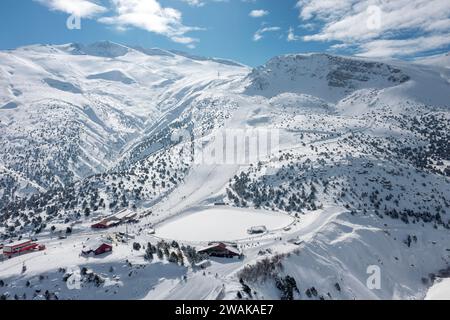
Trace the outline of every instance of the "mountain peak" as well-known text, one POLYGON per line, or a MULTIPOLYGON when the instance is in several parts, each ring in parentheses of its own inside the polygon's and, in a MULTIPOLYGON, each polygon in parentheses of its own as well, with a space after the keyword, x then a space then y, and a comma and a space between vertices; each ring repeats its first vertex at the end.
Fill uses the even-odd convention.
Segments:
POLYGON ((65 46, 70 54, 82 55, 86 55, 97 56, 102 57, 113 58, 125 55, 132 50, 132 49, 123 45, 113 42, 105 40, 100 41, 85 45, 78 43, 71 43, 65 46))
POLYGON ((244 65, 235 61, 227 59, 201 56, 190 54, 186 52, 178 50, 168 50, 172 53, 192 60, 199 61, 211 61, 222 64, 233 66, 241 67, 245 67, 244 65))
POLYGON ((136 51, 149 56, 157 56, 174 57, 178 56, 197 61, 210 61, 226 65, 238 67, 247 67, 244 65, 235 61, 227 59, 194 55, 183 51, 175 50, 166 50, 159 48, 148 48, 137 45, 133 46, 128 46, 106 40, 102 40, 90 44, 70 43, 65 45, 55 46, 62 50, 74 55, 87 55, 110 58, 114 58, 123 56, 132 51, 136 51))
POLYGON ((336 101, 356 90, 364 88, 385 88, 408 81, 410 77, 396 67, 384 63, 371 61, 359 58, 338 56, 325 53, 309 53, 307 54, 289 54, 274 57, 265 64, 254 69, 248 76, 250 84, 247 88, 247 93, 272 97, 285 92, 290 92, 320 96, 325 95, 329 101, 336 101))

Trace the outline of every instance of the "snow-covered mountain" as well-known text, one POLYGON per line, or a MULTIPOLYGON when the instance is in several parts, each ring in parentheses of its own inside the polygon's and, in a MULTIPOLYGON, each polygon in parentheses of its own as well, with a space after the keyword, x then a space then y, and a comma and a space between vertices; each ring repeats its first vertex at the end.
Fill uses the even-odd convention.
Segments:
POLYGON ((255 69, 248 77, 251 83, 246 90, 247 94, 257 94, 272 97, 285 92, 308 94, 335 102, 357 90, 366 88, 379 89, 390 87, 409 81, 409 76, 397 68, 387 64, 335 56, 324 54, 293 54, 273 58, 264 65, 255 69))
POLYGON ((141 138, 143 134, 184 101, 193 97, 210 86, 225 83, 235 76, 247 73, 247 68, 230 66, 208 60, 198 61, 176 55, 148 54, 110 42, 102 42, 89 45, 72 44, 59 46, 33 46, 0 53, 1 89, 0 101, 1 123, 1 161, 8 169, 21 174, 32 183, 36 183, 44 188, 66 185, 97 173, 101 173, 114 166, 129 144, 141 138))
POLYGON ((448 69, 450 68, 450 53, 446 53, 444 54, 431 56, 429 57, 420 58, 415 61, 416 62, 420 64, 428 65, 432 65, 448 69))
POLYGON ((40 298, 36 288, 52 291, 45 297, 73 298, 264 299, 294 298, 299 299, 424 298, 436 279, 448 275, 450 229, 450 87, 444 66, 397 61, 370 61, 365 59, 318 54, 287 55, 273 58, 264 65, 253 69, 225 59, 197 57, 182 52, 124 46, 106 41, 92 44, 38 45, 0 52, 0 232, 6 243, 11 238, 34 234, 48 247, 45 255, 38 252, 11 259, 0 266, 1 293, 6 297, 40 298), (224 129, 277 131, 278 148, 258 159, 233 163, 196 163, 194 159, 199 146, 208 151, 224 129), (157 253, 152 260, 143 249, 130 250, 131 243, 117 242, 113 253, 101 260, 78 256, 85 240, 93 236, 109 236, 125 227, 93 232, 89 225, 124 208, 138 211, 139 221, 131 227, 136 242, 157 253), (212 259, 205 273, 194 266, 201 258, 190 247, 202 247, 219 240, 233 242, 243 254, 242 260, 212 259), (368 267, 381 269, 381 287, 373 290, 366 285, 368 267), (246 229, 263 224, 269 229, 261 235, 249 235, 246 229), (25 276, 17 277, 17 261, 28 261, 25 276), (54 233, 71 228, 69 239, 54 240, 54 233), (80 286, 77 290, 68 290, 68 279, 80 286), (83 268, 98 276, 93 282, 83 268))

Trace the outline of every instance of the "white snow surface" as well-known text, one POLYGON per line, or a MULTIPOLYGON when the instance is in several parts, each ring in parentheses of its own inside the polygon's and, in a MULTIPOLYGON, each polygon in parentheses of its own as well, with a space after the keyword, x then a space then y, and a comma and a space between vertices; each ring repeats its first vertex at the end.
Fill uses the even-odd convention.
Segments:
POLYGON ((279 213, 267 211, 250 209, 230 208, 218 208, 196 209, 192 210, 184 215, 162 223, 156 230, 156 236, 163 238, 181 241, 185 240, 190 241, 229 241, 242 239, 251 237, 247 232, 249 228, 260 225, 265 225, 269 231, 273 231, 277 229, 281 229, 294 221, 293 217, 279 213))
POLYGON ((425 298, 425 300, 450 300, 450 278, 445 278, 447 279, 438 279, 434 285, 429 289, 425 298))

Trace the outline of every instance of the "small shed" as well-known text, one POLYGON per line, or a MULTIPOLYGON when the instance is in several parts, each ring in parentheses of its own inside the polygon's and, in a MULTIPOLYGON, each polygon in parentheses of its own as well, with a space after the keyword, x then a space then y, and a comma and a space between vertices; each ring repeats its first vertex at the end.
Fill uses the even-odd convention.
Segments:
POLYGON ((103 239, 95 239, 97 240, 92 240, 86 243, 83 248, 82 250, 82 254, 84 255, 88 255, 93 253, 95 255, 99 255, 107 252, 111 252, 112 250, 112 245, 110 242, 103 239))
POLYGON ((224 244, 226 243, 218 242, 220 243, 215 243, 210 245, 207 247, 202 248, 197 251, 199 254, 204 253, 210 256, 221 257, 231 258, 236 256, 240 256, 240 253, 238 249, 234 247, 224 244))

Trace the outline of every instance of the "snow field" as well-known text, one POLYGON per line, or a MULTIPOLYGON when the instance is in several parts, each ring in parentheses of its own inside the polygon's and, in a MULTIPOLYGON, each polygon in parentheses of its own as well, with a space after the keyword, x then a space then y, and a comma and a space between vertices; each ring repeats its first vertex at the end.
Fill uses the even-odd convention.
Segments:
POLYGON ((193 212, 169 220, 156 229, 156 236, 167 239, 191 241, 228 241, 248 238, 251 236, 247 233, 247 229, 253 226, 265 225, 269 231, 284 228, 295 220, 290 216, 278 213, 260 210, 231 208, 212 208, 193 212))

